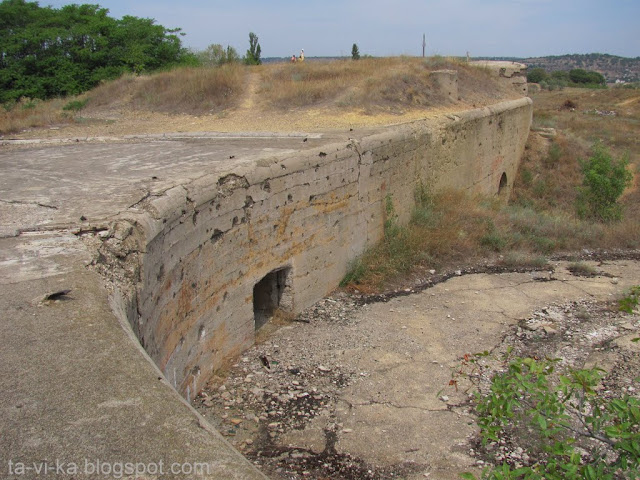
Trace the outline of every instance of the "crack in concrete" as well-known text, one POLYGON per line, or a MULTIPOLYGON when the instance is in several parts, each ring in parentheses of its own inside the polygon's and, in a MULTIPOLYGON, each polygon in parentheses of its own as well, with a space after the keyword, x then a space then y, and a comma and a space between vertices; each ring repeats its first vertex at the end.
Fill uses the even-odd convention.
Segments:
POLYGON ((399 405, 392 402, 388 402, 378 401, 372 399, 365 403, 351 403, 341 398, 339 400, 343 401, 349 404, 351 410, 355 407, 365 407, 378 405, 392 408, 402 410, 416 410, 424 412, 433 413, 452 413, 459 415, 451 410, 450 407, 460 407, 460 405, 451 405, 445 404, 444 408, 428 408, 410 405, 399 405))
POLYGON ((23 201, 17 200, 6 200, 0 199, 0 202, 5 203, 11 205, 21 205, 36 206, 49 209, 58 210, 58 206, 50 205, 38 202, 23 201))

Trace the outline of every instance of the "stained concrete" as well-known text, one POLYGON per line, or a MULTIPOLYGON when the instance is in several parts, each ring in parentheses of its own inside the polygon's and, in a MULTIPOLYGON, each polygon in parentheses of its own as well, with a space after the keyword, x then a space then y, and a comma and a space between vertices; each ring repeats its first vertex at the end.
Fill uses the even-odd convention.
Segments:
MULTIPOLYGON (((385 192, 393 193, 401 217, 407 219, 416 179, 407 168, 410 160, 423 169, 422 178, 433 186, 461 186, 480 191, 497 189, 501 173, 508 170, 511 183, 531 120, 531 101, 523 100, 385 132, 346 132, 316 136, 300 134, 281 137, 269 135, 184 135, 138 139, 92 139, 22 146, 5 142, 0 153, 0 299, 2 340, 0 471, 3 478, 42 478, 43 469, 59 478, 84 478, 96 461, 105 469, 138 463, 138 469, 146 468, 146 478, 186 478, 169 470, 174 463, 191 470, 195 461, 206 473, 187 478, 265 478, 224 441, 173 389, 188 397, 211 372, 201 360, 211 354, 216 361, 235 354, 253 342, 253 319, 224 314, 220 330, 200 329, 194 310, 204 312, 215 327, 223 289, 238 306, 252 301, 245 291, 282 261, 261 264, 255 253, 249 255, 251 274, 242 265, 232 281, 223 277, 211 297, 201 296, 195 287, 216 278, 215 271, 202 268, 203 262, 234 266, 234 241, 243 239, 244 229, 220 242, 215 222, 260 229, 260 238, 267 239, 274 226, 263 221, 281 207, 283 227, 276 234, 294 236, 286 227, 291 211, 276 202, 291 202, 287 193, 291 180, 302 189, 305 177, 324 167, 327 185, 318 176, 314 194, 303 190, 309 205, 297 227, 303 233, 305 218, 323 219, 315 230, 331 234, 338 210, 363 201, 367 214, 377 213, 373 222, 359 214, 360 221, 343 228, 369 224, 365 237, 357 229, 340 239, 346 245, 355 240, 356 248, 322 250, 324 244, 298 243, 297 279, 303 284, 299 309, 334 287, 347 263, 380 235, 385 192), (352 163, 358 195, 342 198, 334 193, 352 163), (231 212, 251 207, 263 200, 253 217, 235 225, 231 212), (212 245, 228 245, 208 259, 199 256, 203 237, 212 245), (211 195, 231 208, 222 219, 216 217, 211 195), (244 195, 243 188, 260 189, 262 197, 254 199, 244 195), (307 259, 325 258, 325 272, 307 259), (178 358, 174 374, 166 368, 170 358, 178 358), (164 475, 150 472, 162 462, 164 475), (375 176, 375 181, 366 182, 362 171, 375 176), (195 335, 207 340, 204 344, 191 341, 195 335), (287 167, 299 175, 281 175, 287 167), (268 200, 272 187, 278 201, 268 200), (170 294, 180 292, 174 304, 170 294)), ((292 256, 289 246, 273 255, 292 256)))
POLYGON ((149 139, 111 143, 78 142, 71 145, 55 144, 0 151, 0 305, 3 312, 0 333, 2 339, 0 387, 1 396, 0 477, 5 478, 46 478, 47 469, 52 478, 115 478, 111 476, 89 475, 98 460, 103 472, 139 462, 138 471, 152 472, 161 468, 165 475, 146 475, 138 478, 164 478, 257 479, 265 477, 231 447, 173 389, 140 346, 123 314, 117 316, 119 305, 109 303, 110 293, 100 275, 88 267, 94 256, 77 232, 107 225, 111 219, 149 194, 150 190, 163 188, 236 163, 249 162, 261 155, 311 148, 318 138, 302 142, 308 136, 264 138, 253 138, 149 139), (170 474, 173 463, 186 470, 203 471, 203 475, 170 474), (69 291, 55 300, 44 300, 49 293, 69 291))

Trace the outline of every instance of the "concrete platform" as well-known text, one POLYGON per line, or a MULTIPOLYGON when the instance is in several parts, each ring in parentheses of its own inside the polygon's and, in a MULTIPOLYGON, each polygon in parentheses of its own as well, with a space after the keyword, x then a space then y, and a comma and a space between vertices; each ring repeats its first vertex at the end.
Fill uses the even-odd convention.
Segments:
POLYGON ((5 142, 0 152, 0 307, 2 313, 0 363, 0 478, 173 478, 256 479, 265 477, 237 452, 171 388, 135 338, 129 325, 118 320, 108 303, 109 293, 99 275, 87 267, 92 255, 75 233, 83 229, 99 228, 123 210, 175 184, 268 155, 304 149, 337 139, 335 135, 299 134, 280 136, 266 134, 200 135, 196 134, 155 137, 52 142, 15 146, 22 142, 5 142))

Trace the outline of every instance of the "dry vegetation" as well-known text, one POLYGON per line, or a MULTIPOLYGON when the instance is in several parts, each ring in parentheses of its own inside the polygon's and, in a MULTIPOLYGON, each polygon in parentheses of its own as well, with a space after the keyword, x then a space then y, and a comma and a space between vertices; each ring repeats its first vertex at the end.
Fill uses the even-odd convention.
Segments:
POLYGON ((431 107, 448 103, 445 93, 440 91, 431 81, 430 73, 435 70, 449 68, 458 70, 461 85, 460 98, 469 101, 481 93, 491 96, 495 90, 504 97, 511 93, 501 90, 486 72, 452 60, 438 59, 425 60, 405 57, 391 57, 379 59, 368 58, 355 62, 346 60, 337 62, 315 63, 310 62, 291 65, 279 65, 262 71, 260 93, 264 104, 281 109, 296 107, 320 106, 362 110, 366 112, 389 111, 400 115, 407 109, 431 107))
MULTIPOLYGON (((21 104, 6 106, 0 118, 0 134, 15 133, 36 127, 65 126, 65 132, 82 135, 78 130, 87 124, 111 123, 110 133, 143 133, 153 131, 143 123, 148 116, 148 124, 160 124, 164 131, 178 131, 188 129, 183 124, 193 125, 193 118, 197 118, 198 129, 227 131, 243 124, 245 129, 265 128, 265 120, 282 119, 283 128, 290 128, 292 121, 299 125, 298 119, 284 118, 294 113, 299 116, 327 117, 321 124, 302 125, 304 129, 331 128, 337 116, 361 117, 363 124, 370 125, 373 117, 383 115, 377 123, 388 123, 390 118, 404 116, 406 120, 439 108, 464 108, 489 104, 500 98, 513 98, 514 92, 499 85, 486 71, 460 62, 439 57, 428 59, 396 57, 375 59, 369 58, 358 61, 342 60, 328 62, 312 61, 294 64, 285 63, 248 67, 241 65, 226 65, 221 67, 183 68, 147 76, 126 75, 117 80, 105 83, 77 98, 41 102, 25 100, 21 104), (459 101, 452 104, 433 82, 430 73, 439 69, 456 69, 459 76, 459 101), (62 109, 75 101, 75 108, 62 109), (229 129, 225 124, 237 120, 229 129)), ((266 125, 267 129, 278 130, 279 126, 266 125)), ((35 134, 47 134, 41 130, 35 134)))
POLYGON ((488 261, 510 266, 542 266, 551 255, 564 254, 580 256, 582 250, 640 249, 640 190, 638 186, 640 158, 640 142, 638 137, 640 113, 640 95, 634 90, 607 90, 589 91, 574 89, 560 92, 543 92, 534 96, 534 127, 557 127, 559 136, 550 141, 533 132, 529 138, 510 202, 502 205, 497 198, 471 197, 459 192, 440 192, 434 195, 418 192, 416 200, 417 207, 409 227, 388 231, 385 240, 368 252, 354 265, 344 284, 362 291, 370 292, 394 287, 408 274, 421 275, 421 271, 436 268, 458 268, 488 261), (635 174, 634 183, 621 198, 624 210, 623 221, 604 223, 578 219, 575 208, 577 189, 582 180, 579 159, 589 157, 591 145, 599 139, 617 156, 628 152, 631 162, 629 167, 635 174), (592 113, 596 110, 602 112, 617 111, 615 116, 592 113), (580 107, 572 110, 565 107, 568 100, 580 107))

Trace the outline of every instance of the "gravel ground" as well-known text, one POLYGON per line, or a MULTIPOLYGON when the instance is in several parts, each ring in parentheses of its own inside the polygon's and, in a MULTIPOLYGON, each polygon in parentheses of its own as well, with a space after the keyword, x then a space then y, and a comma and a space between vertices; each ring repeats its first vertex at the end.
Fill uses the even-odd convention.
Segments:
MULTIPOLYGON (((488 279, 522 294, 530 306, 528 312, 476 336, 487 336, 496 355, 512 346, 515 354, 562 359, 562 364, 578 367, 596 365, 608 370, 603 392, 612 395, 623 391, 636 395, 634 381, 640 366, 640 353, 629 338, 640 335, 640 316, 621 313, 615 309, 611 294, 594 294, 605 288, 613 292, 622 292, 627 284, 639 284, 637 260, 613 262, 610 268, 597 269, 593 279, 580 277, 580 272, 570 273, 567 262, 559 263, 555 271, 520 273, 491 272, 467 275, 462 271, 438 274, 421 286, 410 286, 382 296, 361 296, 340 292, 324 299, 294 319, 275 319, 261 335, 260 343, 246 352, 224 377, 215 378, 194 402, 194 406, 234 445, 273 479, 329 479, 456 478, 459 472, 506 459, 515 464, 535 461, 523 439, 509 438, 487 450, 478 448, 477 431, 468 395, 462 382, 458 393, 446 381, 473 341, 453 340, 435 356, 425 357, 425 345, 441 341, 438 332, 422 332, 423 338, 412 333, 413 325, 401 318, 419 310, 455 324, 477 307, 466 299, 485 295, 481 284, 488 279), (443 420, 445 427, 451 423, 451 431, 443 431, 430 447, 422 438, 416 440, 417 447, 402 447, 400 455, 367 454, 367 441, 371 450, 385 449, 379 438, 367 438, 374 431, 385 437, 384 417, 369 418, 360 414, 351 421, 358 408, 369 409, 392 407, 399 429, 414 414, 401 396, 415 388, 414 384, 433 383, 426 403, 437 405, 422 409, 425 415, 453 415, 443 420), (409 370, 414 359, 417 372, 405 378, 384 361, 391 355, 406 357, 409 370), (372 398, 358 405, 354 400, 373 387, 372 398), (620 265, 634 266, 625 280, 620 265), (469 282, 456 293, 455 282, 469 282), (456 431, 455 422, 462 424, 461 433, 456 431), (452 306, 451 298, 460 300, 452 306)), ((510 303, 508 292, 489 284, 484 304, 510 303)), ((497 362, 484 372, 484 388, 491 375, 505 366, 497 362)), ((479 325, 480 321, 469 317, 470 325, 479 325)), ((402 431, 399 436, 395 443, 403 443, 402 431)))

